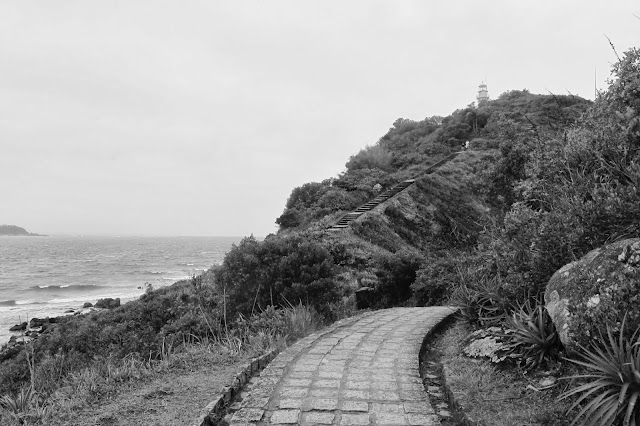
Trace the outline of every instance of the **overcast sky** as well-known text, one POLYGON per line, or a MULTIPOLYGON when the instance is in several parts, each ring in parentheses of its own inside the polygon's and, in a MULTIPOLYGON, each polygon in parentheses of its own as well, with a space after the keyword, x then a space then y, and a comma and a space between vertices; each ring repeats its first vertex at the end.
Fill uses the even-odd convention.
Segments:
POLYGON ((97 1, 0 1, 0 223, 20 225, 32 232, 56 234, 263 236, 276 230, 275 224, 293 187, 338 175, 349 157, 368 144, 374 144, 399 117, 420 120, 430 115, 446 115, 474 101, 478 84, 486 78, 491 98, 506 91, 525 88, 534 93, 573 93, 593 100, 595 70, 598 87, 603 88, 615 56, 605 36, 609 37, 620 54, 640 42, 640 5, 637 0, 582 1, 372 1, 290 0, 169 1, 149 0, 97 1))

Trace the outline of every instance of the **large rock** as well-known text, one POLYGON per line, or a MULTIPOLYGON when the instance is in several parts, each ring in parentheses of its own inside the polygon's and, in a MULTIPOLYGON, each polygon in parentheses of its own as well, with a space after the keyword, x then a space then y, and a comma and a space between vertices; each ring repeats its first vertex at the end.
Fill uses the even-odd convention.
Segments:
POLYGON ((22 322, 21 324, 17 324, 11 327, 10 327, 9 331, 13 332, 18 331, 22 331, 26 330, 27 326, 27 322, 22 322))
POLYGON ((57 318, 55 317, 49 318, 51 317, 47 317, 43 319, 39 318, 32 318, 29 323, 29 328, 34 328, 46 326, 48 324, 52 324, 57 322, 57 318))
POLYGON ((112 309, 116 308, 120 306, 121 302, 120 298, 112 299, 114 298, 106 298, 102 299, 99 299, 94 306, 97 308, 108 309, 112 309))
POLYGON ((619 327, 626 314, 625 332, 629 337, 640 324, 640 238, 625 239, 594 250, 580 259, 564 266, 551 277, 544 295, 547 309, 558 331, 560 339, 568 351, 574 351, 579 344, 586 347, 593 338, 599 336, 599 332, 605 332, 607 323, 613 327, 619 327))

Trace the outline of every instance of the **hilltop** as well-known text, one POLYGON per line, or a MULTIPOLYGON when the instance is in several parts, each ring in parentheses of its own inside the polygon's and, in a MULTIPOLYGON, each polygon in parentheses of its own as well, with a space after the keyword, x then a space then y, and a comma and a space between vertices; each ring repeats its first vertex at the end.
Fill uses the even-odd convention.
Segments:
POLYGON ((0 225, 0 236, 43 236, 39 234, 30 233, 23 228, 13 225, 0 225))

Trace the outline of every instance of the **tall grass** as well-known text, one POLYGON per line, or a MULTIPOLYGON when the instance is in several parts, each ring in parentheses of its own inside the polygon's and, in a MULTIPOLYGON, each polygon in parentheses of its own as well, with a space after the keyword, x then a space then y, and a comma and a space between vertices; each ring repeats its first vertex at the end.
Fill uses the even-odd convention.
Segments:
MULTIPOLYGON (((233 362, 247 356, 255 356, 273 348, 282 347, 317 330, 323 324, 323 318, 313 308, 300 304, 279 310, 270 308, 236 324, 223 336, 198 336, 187 334, 180 340, 165 338, 160 342, 157 359, 146 359, 136 354, 130 354, 121 359, 113 356, 106 356, 89 363, 80 357, 72 354, 58 354, 42 358, 37 365, 31 351, 28 359, 32 378, 29 386, 24 387, 17 394, 0 396, 0 425, 12 425, 46 423, 47 419, 75 410, 117 390, 119 385, 143 380, 173 369, 188 368, 202 364, 233 362)), ((25 351, 31 350, 25 346, 25 351)))

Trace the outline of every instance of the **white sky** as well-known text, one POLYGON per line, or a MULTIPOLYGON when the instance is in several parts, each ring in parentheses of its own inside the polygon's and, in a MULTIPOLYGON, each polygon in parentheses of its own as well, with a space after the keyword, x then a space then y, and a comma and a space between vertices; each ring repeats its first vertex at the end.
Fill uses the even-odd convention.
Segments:
POLYGON ((92 1, 0 1, 0 223, 15 224, 37 233, 64 234, 263 236, 276 230, 275 221, 294 187, 340 174, 348 157, 366 145, 375 143, 399 117, 419 120, 432 115, 446 115, 474 101, 478 84, 487 77, 490 96, 495 97, 507 90, 528 88, 532 93, 572 93, 593 99, 594 69, 601 89, 615 56, 604 34, 609 37, 620 54, 640 41, 640 5, 637 0, 581 1, 450 1, 296 0, 162 1, 154 0, 92 1))

